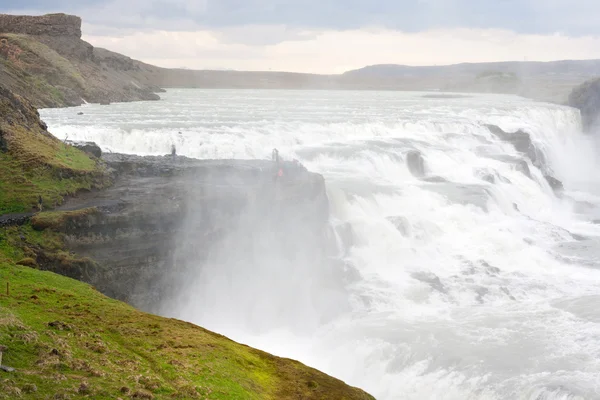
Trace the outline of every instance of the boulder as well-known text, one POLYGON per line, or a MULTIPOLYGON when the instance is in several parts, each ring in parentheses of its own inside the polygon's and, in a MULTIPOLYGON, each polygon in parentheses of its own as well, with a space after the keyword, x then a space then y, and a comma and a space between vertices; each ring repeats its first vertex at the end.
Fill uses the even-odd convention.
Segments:
POLYGON ((550 186, 554 191, 560 191, 564 190, 564 187, 561 181, 549 175, 544 175, 544 177, 550 186))
POLYGON ((407 166, 412 175, 419 178, 425 176, 425 162, 423 157, 420 152, 415 150, 410 150, 406 156, 406 160, 407 166))
POLYGON ((94 142, 80 141, 68 141, 67 139, 66 143, 83 151, 97 158, 101 158, 102 154, 101 148, 94 142))

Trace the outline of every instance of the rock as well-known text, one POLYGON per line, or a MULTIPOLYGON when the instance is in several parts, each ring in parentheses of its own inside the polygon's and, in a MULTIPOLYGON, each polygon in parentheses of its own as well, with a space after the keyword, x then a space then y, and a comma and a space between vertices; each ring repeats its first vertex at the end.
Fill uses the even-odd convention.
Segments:
POLYGON ((564 187, 561 181, 549 175, 544 175, 544 177, 550 186, 554 191, 560 192, 564 190, 564 187))
POLYGON ((102 150, 97 144, 93 142, 81 141, 71 141, 67 140, 64 142, 83 151, 90 155, 91 155, 97 158, 101 158, 102 154, 102 150))
POLYGON ((513 145, 517 151, 524 154, 531 160, 532 164, 544 172, 546 168, 546 162, 544 154, 533 144, 530 134, 522 130, 517 131, 512 133, 506 132, 497 126, 493 125, 486 125, 489 131, 500 139, 513 145))
POLYGON ((15 368, 9 367, 4 365, 0 365, 0 370, 10 373, 10 372, 14 372, 15 370, 15 368))
POLYGON ((104 100, 103 100, 98 103, 101 105, 109 105, 111 104, 110 101, 104 100))
POLYGON ((88 394, 91 392, 90 387, 88 383, 86 382, 81 382, 81 383, 77 391, 78 393, 83 395, 88 394))
POLYGON ((589 132, 595 130, 599 127, 600 123, 600 79, 596 78, 585 82, 573 90, 570 95, 568 101, 569 105, 580 110, 584 131, 589 132))
POLYGON ((10 15, 4 14, 0 14, 0 33, 6 33, 6 32, 32 35, 61 36, 80 38, 82 34, 81 28, 82 20, 77 16, 59 13, 55 14, 49 14, 38 16, 10 15))
POLYGON ((415 150, 410 150, 406 156, 406 160, 407 166, 412 175, 419 178, 425 176, 425 162, 420 152, 415 150))
POLYGON ((438 176, 431 176, 423 178, 423 181, 434 183, 441 183, 448 182, 448 180, 442 177, 438 176))
POLYGON ((37 386, 34 384, 27 384, 23 386, 22 391, 24 393, 29 393, 27 394, 35 393, 38 391, 37 386))
POLYGON ((494 175, 492 174, 485 174, 480 178, 483 180, 489 183, 494 184, 496 183, 496 179, 494 175))
POLYGON ((84 115, 84 113, 82 112, 78 112, 77 115, 84 115))
POLYGON ((407 237, 410 235, 411 230, 411 226, 410 222, 407 217, 403 216, 392 216, 385 218, 390 222, 391 222, 402 235, 402 236, 407 237))
POLYGON ((532 177, 529 165, 525 160, 519 160, 514 164, 516 169, 517 170, 521 172, 526 176, 531 179, 532 177))
POLYGON ((433 273, 429 272, 418 272, 411 274, 411 277, 422 282, 429 284, 431 288, 444 294, 447 294, 448 292, 444 285, 442 283, 439 277, 433 273))
MULTIPOLYGON (((190 274, 189 270, 203 267, 214 253, 233 246, 240 258, 251 259, 262 256, 254 250, 265 243, 277 243, 272 251, 284 259, 299 260, 329 268, 330 243, 327 239, 329 224, 329 205, 323 177, 289 162, 281 163, 286 172, 276 183, 273 179, 273 165, 271 161, 251 160, 198 160, 185 157, 155 156, 146 157, 117 154, 104 154, 103 159, 115 175, 116 184, 100 193, 84 193, 68 202, 61 211, 96 208, 96 213, 81 213, 72 224, 69 217, 59 230, 68 236, 67 248, 78 255, 78 265, 67 268, 57 258, 37 259, 41 268, 86 281, 108 296, 125 301, 146 311, 156 312, 158 305, 180 294, 181 280, 190 274), (239 228, 243 222, 249 227, 239 228), (84 260, 95 260, 86 265, 84 260), (252 235, 246 233, 252 226, 252 235)), ((61 324, 56 324, 55 329, 63 328, 61 324)))

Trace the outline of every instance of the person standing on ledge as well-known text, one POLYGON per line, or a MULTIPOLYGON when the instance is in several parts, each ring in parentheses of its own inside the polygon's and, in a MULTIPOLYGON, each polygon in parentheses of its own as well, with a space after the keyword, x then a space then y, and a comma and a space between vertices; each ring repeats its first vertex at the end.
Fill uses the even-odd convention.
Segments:
POLYGON ((39 212, 42 212, 43 208, 43 200, 41 195, 39 195, 38 198, 38 206, 37 204, 39 212))
POLYGON ((278 150, 275 147, 272 152, 272 160, 275 164, 276 170, 277 168, 277 173, 274 178, 274 180, 278 180, 277 179, 282 177, 283 175, 283 169, 281 165, 280 164, 280 159, 278 150))

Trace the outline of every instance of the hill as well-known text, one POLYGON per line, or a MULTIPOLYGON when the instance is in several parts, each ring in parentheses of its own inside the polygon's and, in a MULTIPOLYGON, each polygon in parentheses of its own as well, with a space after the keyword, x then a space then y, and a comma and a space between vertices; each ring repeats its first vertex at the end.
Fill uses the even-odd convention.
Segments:
POLYGON ((327 89, 378 90, 423 90, 469 92, 486 92, 516 94, 539 100, 565 103, 572 88, 595 76, 600 76, 600 60, 540 62, 467 63, 443 66, 374 65, 337 75, 326 75, 280 72, 253 72, 245 71, 170 69, 156 67, 108 50, 94 47, 81 39, 81 18, 60 13, 41 16, 0 15, 0 82, 14 91, 31 99, 36 107, 51 107, 83 104, 84 101, 100 103, 159 99, 157 92, 166 87, 209 88, 327 89))
POLYGON ((162 90, 152 84, 152 78, 157 72, 156 68, 109 51, 95 48, 81 39, 81 21, 79 17, 62 14, 51 14, 37 17, 26 16, 0 15, 0 83, 7 88, 31 100, 36 107, 54 107, 79 105, 85 102, 103 103, 121 101, 144 100, 156 100, 160 97, 154 93, 162 90))

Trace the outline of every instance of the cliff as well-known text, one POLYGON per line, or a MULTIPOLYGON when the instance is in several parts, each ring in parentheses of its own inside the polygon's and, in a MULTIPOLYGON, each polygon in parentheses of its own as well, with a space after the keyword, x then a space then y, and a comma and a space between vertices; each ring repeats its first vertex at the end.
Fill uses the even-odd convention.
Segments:
POLYGON ((285 250, 284 258, 304 257, 313 265, 332 268, 327 262, 327 243, 328 203, 323 178, 291 163, 283 164, 285 179, 275 182, 272 162, 253 160, 195 160, 182 157, 142 157, 110 154, 103 157, 117 175, 117 184, 99 193, 84 193, 59 210, 88 210, 57 214, 41 214, 31 219, 34 229, 50 229, 64 234, 67 248, 79 256, 92 259, 98 264, 74 268, 66 267, 49 256, 43 248, 35 259, 40 267, 92 283, 103 293, 150 312, 159 312, 161 305, 169 302, 178 294, 185 279, 209 261, 210 255, 222 246, 230 246, 238 256, 250 264, 257 256, 250 251, 260 240, 277 243, 277 247, 285 250), (242 224, 243 219, 251 221, 251 228, 242 224))
POLYGON ((51 107, 81 105, 84 101, 99 103, 142 100, 156 100, 160 97, 154 93, 161 90, 149 82, 157 69, 124 56, 94 47, 81 39, 81 18, 61 13, 41 16, 26 16, 0 15, 0 83, 15 92, 30 99, 36 107, 51 107))
POLYGON ((339 75, 325 75, 279 72, 260 72, 171 69, 156 67, 104 49, 96 48, 81 39, 81 21, 79 17, 61 14, 51 14, 42 16, 26 16, 0 15, 0 82, 14 91, 29 98, 39 107, 78 105, 84 101, 99 103, 142 100, 156 100, 162 87, 215 88, 321 89, 368 90, 425 90, 516 94, 538 100, 565 103, 572 88, 591 78, 600 74, 600 60, 573 61, 481 63, 417 67, 394 65, 377 65, 339 75))
POLYGON ((32 16, 23 16, 0 14, 0 32, 4 33, 9 32, 21 34, 34 35, 63 36, 81 38, 82 33, 81 28, 81 18, 72 15, 58 14, 50 14, 36 17, 32 16))
MULTIPOLYGON (((211 251, 220 246, 228 246, 243 216, 258 215, 262 218, 251 221, 256 237, 289 235, 278 243, 292 257, 309 255, 313 262, 324 262, 326 255, 325 237, 328 208, 322 177, 294 164, 284 163, 285 180, 275 181, 272 163, 257 161, 202 161, 178 157, 145 157, 110 155, 101 160, 55 138, 47 130, 34 107, 25 99, 0 86, 0 278, 4 287, 0 299, 0 344, 3 348, 2 366, 17 368, 0 381, 0 399, 27 398, 152 398, 344 399, 373 399, 368 394, 295 361, 272 356, 193 325, 145 313, 103 295, 98 290, 151 311, 175 293, 190 268, 201 268, 211 251), (44 212, 36 210, 42 197, 44 212)), ((246 255, 248 244, 237 235, 236 251, 246 255)), ((90 145, 81 147, 96 153, 90 145)))
POLYGON ((581 84, 572 91, 569 97, 569 105, 580 110, 581 113, 584 130, 589 131, 596 131, 600 126, 600 79, 592 79, 581 84))

